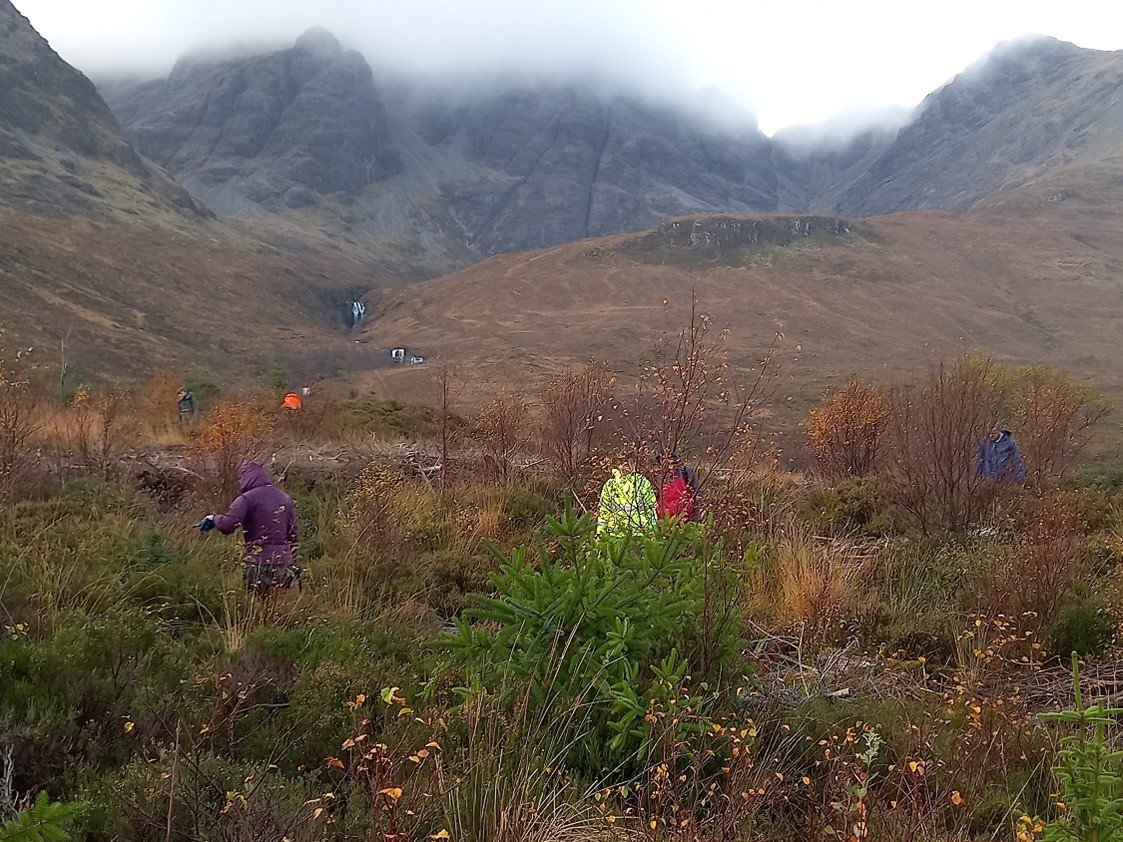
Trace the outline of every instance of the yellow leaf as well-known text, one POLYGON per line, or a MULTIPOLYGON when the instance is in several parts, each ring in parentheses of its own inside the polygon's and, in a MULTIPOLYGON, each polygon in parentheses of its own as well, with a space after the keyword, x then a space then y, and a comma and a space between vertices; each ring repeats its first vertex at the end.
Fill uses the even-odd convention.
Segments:
POLYGON ((313 819, 318 818, 324 811, 324 807, 317 807, 313 813, 313 819))
POLYGON ((429 837, 430 839, 439 840, 443 840, 451 838, 449 833, 446 829, 442 829, 435 834, 434 834, 429 837))
POLYGON ((401 797, 403 790, 399 787, 393 787, 380 790, 378 794, 386 795, 390 800, 396 801, 401 797))
POLYGON ((426 746, 428 748, 435 748, 440 750, 440 746, 435 740, 427 743, 426 746))
POLYGON ((124 731, 127 733, 131 732, 135 727, 135 723, 131 721, 126 721, 124 724, 124 731))
POLYGON ((346 702, 346 706, 352 710, 356 710, 360 707, 364 705, 367 697, 362 693, 358 693, 354 700, 350 700, 346 702))

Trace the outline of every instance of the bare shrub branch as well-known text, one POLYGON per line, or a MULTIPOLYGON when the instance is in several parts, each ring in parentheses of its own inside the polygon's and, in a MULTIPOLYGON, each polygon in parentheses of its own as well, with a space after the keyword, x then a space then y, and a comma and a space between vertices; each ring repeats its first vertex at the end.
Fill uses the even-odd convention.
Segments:
POLYGON ((517 456, 528 448, 531 438, 529 426, 530 415, 528 406, 522 396, 502 394, 479 412, 475 420, 474 429, 480 447, 484 453, 485 472, 506 484, 513 478, 517 456))
POLYGON ((29 466, 28 442, 39 426, 36 419, 37 397, 31 388, 30 375, 26 364, 30 349, 18 351, 7 357, 0 346, 0 497, 10 496, 20 483, 29 466))
POLYGON ((891 482, 896 502, 912 516, 924 532, 939 528, 962 533, 980 518, 993 496, 994 483, 976 475, 972 462, 978 439, 999 414, 1004 398, 996 382, 996 366, 990 358, 964 354, 949 367, 942 361, 932 370, 927 383, 921 387, 896 388, 890 394, 892 412, 889 428, 892 444, 891 482))
POLYGON ((603 364, 593 362, 581 369, 562 372, 549 383, 542 395, 543 417, 540 433, 540 441, 543 452, 562 476, 571 481, 575 480, 590 460, 599 435, 604 427, 604 414, 612 399, 615 381, 603 364))

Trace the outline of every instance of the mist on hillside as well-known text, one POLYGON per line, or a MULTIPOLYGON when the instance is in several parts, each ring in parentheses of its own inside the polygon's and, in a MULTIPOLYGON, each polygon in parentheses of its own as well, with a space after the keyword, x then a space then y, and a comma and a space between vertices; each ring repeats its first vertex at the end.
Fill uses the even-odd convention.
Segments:
MULTIPOLYGON (((503 91, 572 86, 608 97, 624 96, 671 107, 689 116, 702 117, 722 129, 737 132, 757 130, 752 81, 743 78, 716 83, 701 72, 671 17, 655 12, 645 0, 622 0, 609 4, 588 0, 559 4, 517 4, 509 0, 484 0, 471 4, 435 0, 421 8, 405 4, 359 4, 349 0, 323 0, 314 4, 293 0, 225 2, 202 0, 196 3, 136 3, 136 15, 123 15, 105 37, 67 40, 56 45, 64 59, 101 84, 165 77, 180 59, 212 60, 260 54, 290 47, 305 30, 321 26, 337 37, 343 48, 359 50, 381 81, 399 83, 400 89, 467 101, 503 91)), ((68 27, 106 28, 97 8, 76 8, 68 27)), ((36 0, 27 0, 25 12, 34 26, 41 16, 36 0)))
MULTIPOLYGON (((408 4, 358 4, 350 0, 325 0, 312 4, 295 0, 224 2, 204 0, 193 4, 153 4, 131 20, 121 20, 113 37, 93 40, 79 49, 68 49, 62 57, 95 79, 165 76, 179 58, 187 54, 201 58, 235 57, 289 47, 306 30, 319 25, 335 35, 345 49, 358 49, 377 73, 407 78, 425 87, 462 89, 523 87, 561 81, 595 84, 609 94, 639 95, 686 105, 698 99, 704 82, 692 75, 691 64, 672 28, 641 0, 605 4, 592 0, 577 0, 564 4, 518 4, 505 0, 483 0, 477 3, 431 2, 422 7, 408 4)), ((726 119, 736 110, 740 121, 753 123, 748 107, 727 102, 713 110, 726 119)), ((30 5, 29 19, 35 25, 34 4, 30 5)))
POLYGON ((781 129, 773 135, 773 140, 788 152, 797 154, 813 149, 822 151, 845 146, 860 137, 872 133, 894 133, 913 120, 920 108, 889 107, 885 108, 857 108, 844 111, 821 123, 792 126, 781 129))

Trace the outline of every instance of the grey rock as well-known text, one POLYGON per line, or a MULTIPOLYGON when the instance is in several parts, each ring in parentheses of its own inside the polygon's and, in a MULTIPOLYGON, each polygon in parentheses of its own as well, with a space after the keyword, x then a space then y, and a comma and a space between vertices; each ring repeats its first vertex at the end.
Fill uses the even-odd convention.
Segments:
POLYGON ((386 114, 375 94, 370 67, 356 51, 344 52, 334 37, 320 28, 305 33, 291 49, 269 55, 216 61, 191 57, 179 60, 168 78, 133 87, 111 87, 106 95, 139 149, 185 183, 192 192, 220 214, 244 216, 306 207, 331 194, 358 195, 369 185, 401 168, 393 149, 384 148, 386 114))
POLYGON ((961 212, 1003 189, 1021 186, 1049 172, 1077 161, 1083 153, 1096 153, 1093 140, 1123 141, 1123 111, 1118 94, 1123 87, 1123 54, 1086 50, 1047 37, 1001 44, 993 53, 926 98, 913 122, 903 128, 885 150, 838 198, 836 207, 839 213, 864 216, 913 209, 938 208, 961 212))
POLYGON ((165 174, 152 169, 131 146, 114 116, 91 81, 63 61, 8 0, 0 0, 0 175, 0 196, 19 206, 31 206, 44 211, 86 211, 104 208, 107 197, 98 165, 107 165, 119 175, 115 191, 126 190, 150 200, 156 197, 195 216, 203 212, 188 195, 165 174))

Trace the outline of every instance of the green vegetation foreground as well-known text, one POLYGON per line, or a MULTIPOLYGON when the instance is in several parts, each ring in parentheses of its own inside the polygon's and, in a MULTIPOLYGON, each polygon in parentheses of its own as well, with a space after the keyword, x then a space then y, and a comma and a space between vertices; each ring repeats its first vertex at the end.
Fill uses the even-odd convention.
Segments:
POLYGON ((219 402, 176 447, 177 461, 145 460, 116 444, 123 406, 91 395, 44 407, 5 476, 0 541, 0 839, 51 838, 48 829, 89 839, 498 840, 1117 839, 1122 796, 1114 703, 1123 529, 1121 485, 1111 476, 1067 479, 1085 428, 1103 412, 1092 395, 1046 371, 1008 372, 971 357, 904 391, 854 383, 827 398, 807 426, 819 478, 782 474, 744 443, 718 454, 737 408, 704 403, 713 415, 666 412, 652 390, 639 402, 667 451, 687 453, 705 485, 705 524, 663 522, 643 534, 598 533, 591 507, 637 411, 612 418, 612 386, 595 369, 563 375, 537 420, 509 398, 466 420, 358 402, 334 408, 378 434, 357 472, 322 455, 332 446, 312 415, 274 420, 252 400, 219 402), (239 458, 273 453, 276 482, 296 500, 304 587, 261 599, 243 589, 240 548, 190 529, 199 514, 229 500, 239 458), (1001 413, 1025 449, 1027 488, 996 483, 972 470, 977 441, 1001 413), (1067 652, 1085 659, 1083 697, 1074 694, 1067 652), (616 428, 590 431, 590 417, 616 428), (409 414, 411 429, 390 430, 409 414))

